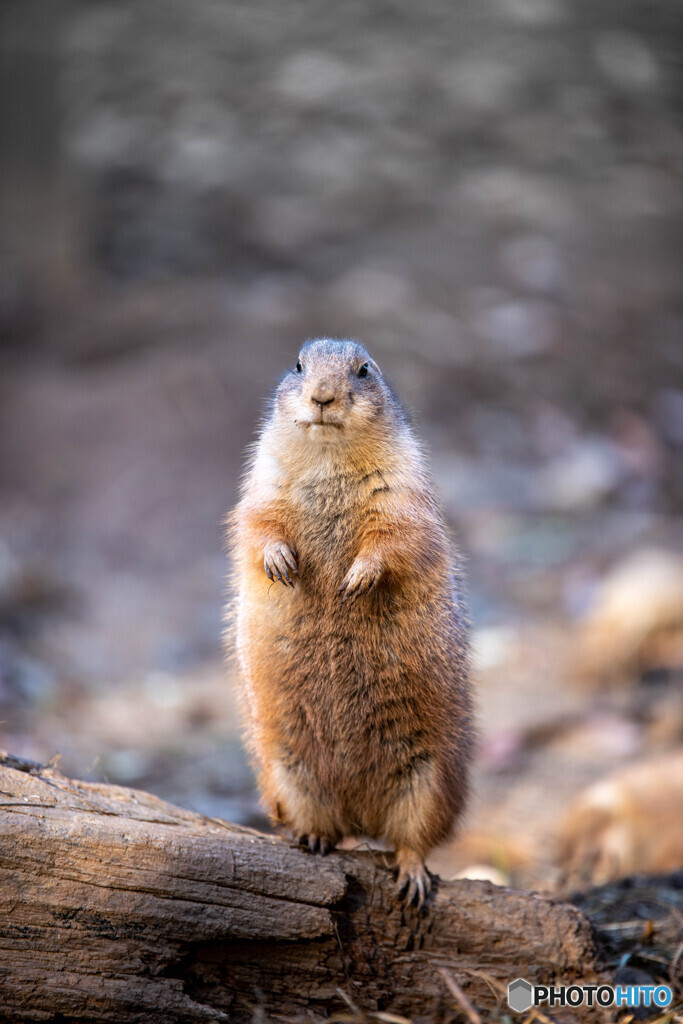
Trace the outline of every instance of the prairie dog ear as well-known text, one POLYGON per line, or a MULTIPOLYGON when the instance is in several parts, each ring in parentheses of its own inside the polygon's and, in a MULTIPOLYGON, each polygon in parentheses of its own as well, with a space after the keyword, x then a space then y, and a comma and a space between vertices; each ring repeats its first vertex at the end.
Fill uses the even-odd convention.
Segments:
POLYGON ((374 372, 381 376, 381 369, 371 356, 368 360, 369 365, 374 372))

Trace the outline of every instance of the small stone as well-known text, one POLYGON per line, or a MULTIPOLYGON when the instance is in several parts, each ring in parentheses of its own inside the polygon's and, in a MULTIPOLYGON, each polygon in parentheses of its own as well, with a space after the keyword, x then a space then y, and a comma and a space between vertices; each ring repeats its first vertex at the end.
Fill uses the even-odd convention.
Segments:
POLYGON ((418 354, 428 351, 430 359, 439 364, 461 366, 471 361, 472 353, 463 332, 461 322, 452 315, 439 310, 428 309, 419 311, 419 343, 418 354))
POLYGON ((500 354, 513 358, 532 356, 545 351, 553 345, 557 336, 557 324, 555 312, 550 305, 539 302, 527 302, 519 300, 511 300, 481 311, 474 321, 474 329, 482 337, 492 342, 500 354))
POLYGON ((559 456, 571 443, 575 442, 578 436, 578 427, 576 421, 563 410, 547 403, 543 403, 539 407, 535 418, 533 432, 533 439, 536 450, 544 458, 559 456))
POLYGON ((372 319, 393 313, 414 301, 414 291, 411 282, 399 274, 371 267, 361 267, 345 273, 334 285, 334 298, 342 309, 353 309, 355 314, 372 319))
POLYGON ((452 203, 456 214, 471 217, 473 209, 489 223, 506 226, 531 225, 535 227, 556 231, 567 230, 575 226, 576 214, 568 199, 567 190, 556 181, 545 175, 532 174, 513 167, 480 167, 463 175, 453 194, 452 203))
POLYGON ((521 84, 522 78, 517 68, 503 63, 498 59, 483 57, 468 57, 457 61, 441 75, 441 82, 445 92, 454 105, 480 113, 497 112, 514 101, 516 92, 521 84))
POLYGON ((567 17, 567 11, 564 4, 557 0, 498 0, 499 13, 526 25, 532 26, 551 25, 563 22, 567 17))
POLYGON ((616 218, 624 221, 643 217, 657 217, 677 215, 683 206, 683 199, 679 183, 669 174, 656 168, 626 165, 613 168, 605 183, 603 191, 603 207, 616 218))
POLYGON ((660 76, 657 62, 649 49, 641 39, 631 33, 620 31, 614 31, 600 34, 594 44, 594 50, 597 63, 604 76, 614 85, 632 91, 649 90, 658 85, 660 76))
POLYGON ((292 323, 302 312, 302 297, 306 292, 306 280, 303 275, 270 273, 259 275, 245 291, 241 305, 246 315, 260 323, 274 327, 292 323))
POLYGON ((542 507, 568 510, 586 508, 595 505, 618 486, 623 477, 622 463, 615 445, 602 437, 585 437, 569 446, 563 454, 552 460, 539 472, 537 483, 537 498, 542 507))
POLYGON ((533 292, 541 294, 559 293, 567 283, 567 270, 558 248, 550 239, 539 235, 525 235, 515 237, 503 243, 499 252, 500 261, 504 268, 508 272, 515 282, 533 292))
POLYGON ((138 140, 138 134, 136 121, 117 112, 103 107, 71 132, 65 141, 71 158, 93 168, 105 168, 112 162, 131 155, 138 140))
POLYGON ((331 132, 302 140, 301 144, 292 155, 291 165, 299 183, 311 189, 322 190, 327 194, 352 193, 357 188, 359 179, 368 165, 368 156, 367 147, 362 140, 349 133, 337 132, 331 132))
POLYGON ((166 159, 161 167, 163 178, 170 184, 179 185, 193 191, 197 191, 223 185, 234 177, 240 165, 238 148, 229 144, 226 140, 215 135, 190 132, 177 132, 169 141, 169 151, 166 159))
POLYGON ((325 225, 326 220, 324 212, 310 197, 298 196, 264 196, 255 206, 251 226, 251 230, 255 238, 276 250, 286 250, 301 244, 308 244, 320 231, 325 225))
POLYGON ((333 55, 324 51, 301 51, 284 60, 277 71, 274 80, 275 90, 288 100, 304 105, 320 105, 328 102, 353 79, 353 69, 333 55))

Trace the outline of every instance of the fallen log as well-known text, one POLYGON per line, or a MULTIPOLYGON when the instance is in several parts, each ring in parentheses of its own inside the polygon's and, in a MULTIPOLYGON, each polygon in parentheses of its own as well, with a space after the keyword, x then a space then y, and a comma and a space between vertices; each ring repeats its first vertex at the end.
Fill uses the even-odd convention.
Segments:
POLYGON ((593 982, 601 969, 591 926, 579 909, 533 894, 473 881, 435 882, 433 898, 421 912, 398 901, 388 859, 377 853, 333 853, 321 859, 282 840, 180 809, 146 793, 115 786, 69 780, 53 769, 0 757, 0 1020, 11 1022, 110 1022, 114 1024, 272 1020, 320 1021, 347 1006, 431 1020, 457 1007, 453 991, 481 1011, 504 1010, 507 983, 520 975, 538 983, 593 982))

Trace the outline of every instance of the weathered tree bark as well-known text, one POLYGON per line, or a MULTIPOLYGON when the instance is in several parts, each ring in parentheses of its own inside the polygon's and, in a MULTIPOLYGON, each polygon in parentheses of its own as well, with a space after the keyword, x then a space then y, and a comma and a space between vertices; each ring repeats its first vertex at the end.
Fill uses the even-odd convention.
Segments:
POLYGON ((378 853, 332 853, 326 858, 310 855, 282 840, 182 810, 145 793, 113 786, 70 781, 55 771, 0 758, 0 1013, 2 1022, 171 1022, 252 1021, 255 1007, 261 1007, 262 1018, 317 1021, 344 1006, 339 990, 361 1008, 431 1019, 455 1004, 441 971, 445 968, 479 1010, 505 1006, 502 994, 509 981, 520 975, 543 983, 594 979, 600 967, 589 922, 576 908, 525 892, 498 888, 484 882, 436 882, 434 897, 423 911, 405 907, 396 897, 393 876, 378 853))

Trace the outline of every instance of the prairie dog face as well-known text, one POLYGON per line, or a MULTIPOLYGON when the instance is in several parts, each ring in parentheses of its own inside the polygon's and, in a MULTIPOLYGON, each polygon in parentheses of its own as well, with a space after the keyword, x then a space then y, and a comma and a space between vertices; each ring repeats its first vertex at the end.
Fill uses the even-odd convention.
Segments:
POLYGON ((311 445, 336 445, 357 441, 380 417, 390 399, 390 392, 383 380, 378 366, 363 347, 352 341, 335 341, 323 339, 309 342, 300 351, 296 364, 284 377, 276 392, 275 407, 279 427, 292 431, 293 439, 304 440, 311 445))

